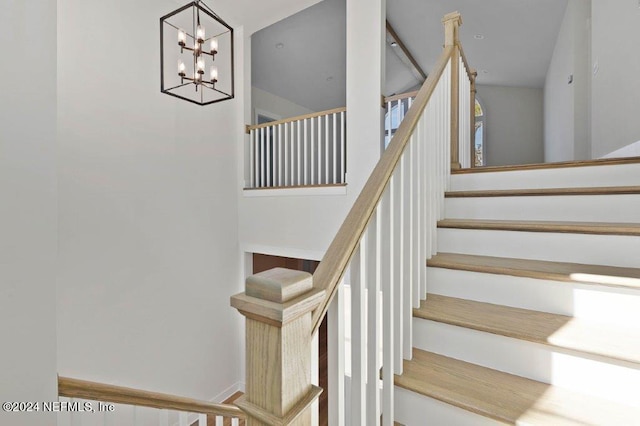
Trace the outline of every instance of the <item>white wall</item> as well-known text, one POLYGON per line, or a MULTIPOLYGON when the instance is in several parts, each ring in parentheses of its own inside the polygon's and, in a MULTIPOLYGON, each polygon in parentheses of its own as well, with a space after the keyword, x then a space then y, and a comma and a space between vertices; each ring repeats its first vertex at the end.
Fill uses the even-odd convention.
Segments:
MULTIPOLYGON (((236 184, 236 149, 241 99, 201 107, 159 93, 159 45, 158 18, 178 6, 174 1, 139 1, 59 0, 58 53, 59 168, 58 371, 63 375, 200 398, 209 399, 239 382, 241 375, 242 317, 229 306, 229 296, 241 291, 236 184)), ((237 56, 243 56, 241 30, 236 48, 237 56)), ((39 70, 41 60, 33 62, 39 70)), ((40 46, 42 39, 31 45, 40 46)))
POLYGON ((271 113, 280 118, 287 118, 316 112, 291 101, 255 87, 251 87, 252 118, 251 123, 255 124, 255 110, 257 109, 271 113))
MULTIPOLYGON (((247 251, 255 251, 298 257, 319 258, 331 242, 348 211, 379 158, 382 118, 382 109, 380 105, 383 78, 382 69, 384 47, 384 0, 347 0, 347 111, 347 180, 347 195, 318 195, 279 197, 246 197, 240 194, 240 239, 242 248, 247 251)), ((250 55, 245 55, 245 74, 250 75, 250 55)), ((250 120, 249 109, 245 109, 245 119, 250 120)), ((238 163, 244 164, 244 152, 238 163)), ((249 139, 244 139, 243 151, 249 139)))
POLYGON ((485 116, 485 143, 486 164, 491 166, 535 163, 542 162, 544 157, 543 146, 543 89, 531 88, 477 85, 477 94, 483 104, 485 116))
MULTIPOLYGON (((3 47, 3 60, 0 69, 0 333, 0 401, 53 401, 57 400, 55 299, 56 293, 55 270, 56 244, 56 165, 55 150, 56 116, 56 0, 22 1, 0 1, 0 43, 3 47)), ((27 425, 31 426, 55 424, 55 415, 40 413, 6 413, 0 410, 0 424, 16 426, 27 425)))
POLYGON ((640 56, 637 51, 640 44, 640 10, 637 0, 618 0, 614 2, 605 0, 592 0, 592 64, 597 64, 598 72, 593 76, 592 97, 592 123, 593 157, 597 158, 630 144, 640 140, 640 121, 638 117, 638 101, 640 97, 640 56))
POLYGON ((589 91, 590 85, 589 62, 589 33, 588 24, 590 17, 590 0, 569 0, 546 77, 544 92, 544 120, 545 132, 544 141, 546 162, 591 159, 591 152, 589 128, 589 91))

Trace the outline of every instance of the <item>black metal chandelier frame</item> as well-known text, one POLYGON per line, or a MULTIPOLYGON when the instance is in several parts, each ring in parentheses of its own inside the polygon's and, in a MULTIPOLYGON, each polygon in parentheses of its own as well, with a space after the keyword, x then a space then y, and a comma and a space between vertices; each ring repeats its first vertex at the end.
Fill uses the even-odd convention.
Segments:
POLYGON ((161 92, 202 106, 228 100, 234 98, 234 30, 210 8, 201 0, 197 0, 187 4, 160 18, 160 34, 161 92), (194 73, 192 77, 187 76, 184 69, 179 69, 177 74, 180 78, 181 83, 172 87, 165 87, 164 51, 164 23, 179 31, 184 31, 185 35, 195 40, 194 47, 187 46, 185 40, 179 40, 177 46, 180 50, 193 52, 193 61, 194 73), (199 60, 203 60, 204 55, 209 56, 214 60, 218 50, 217 42, 214 48, 213 42, 209 51, 204 49, 204 44, 226 33, 230 33, 230 73, 231 89, 229 93, 215 87, 218 80, 217 72, 212 71, 210 79, 206 80, 204 76, 204 66, 200 66, 199 60), (198 36, 197 31, 200 26, 200 11, 226 28, 228 30, 206 38, 198 36), (170 23, 168 19, 190 8, 193 8, 193 21, 192 34, 170 23), (200 88, 201 93, 200 101, 188 98, 171 91, 188 85, 194 85, 196 93, 200 88), (214 100, 205 102, 202 93, 203 88, 215 91, 224 96, 214 100))

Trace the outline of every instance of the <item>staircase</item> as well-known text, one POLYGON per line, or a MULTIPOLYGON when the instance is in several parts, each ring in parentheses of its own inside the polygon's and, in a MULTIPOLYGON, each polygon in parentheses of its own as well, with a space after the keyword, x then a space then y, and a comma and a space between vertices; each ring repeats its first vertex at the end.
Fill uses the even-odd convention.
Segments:
POLYGON ((413 313, 413 359, 404 362, 403 374, 395 377, 395 419, 406 425, 448 425, 521 424, 554 425, 640 425, 640 187, 636 186, 640 172, 638 160, 620 164, 598 162, 549 167, 465 171, 454 174, 445 200, 445 219, 438 222, 437 254, 427 261, 427 297, 413 313))

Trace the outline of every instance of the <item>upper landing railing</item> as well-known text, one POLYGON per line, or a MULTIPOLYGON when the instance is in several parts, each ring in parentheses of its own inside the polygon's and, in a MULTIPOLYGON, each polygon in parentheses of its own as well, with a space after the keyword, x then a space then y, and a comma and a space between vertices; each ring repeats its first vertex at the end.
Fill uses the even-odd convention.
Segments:
POLYGON ((305 273, 276 268, 247 278, 245 293, 232 297, 232 303, 247 319, 247 406, 248 421, 287 425, 297 417, 302 425, 311 421, 311 405, 321 390, 311 384, 311 342, 330 306, 329 367, 329 401, 331 424, 372 425, 379 424, 392 425, 394 420, 394 374, 402 374, 403 359, 411 358, 412 342, 412 311, 427 295, 426 262, 436 251, 436 224, 444 213, 444 193, 448 189, 451 170, 470 166, 473 129, 472 109, 475 73, 468 66, 458 36, 462 19, 457 12, 444 16, 445 37, 444 50, 411 105, 312 277, 305 273), (350 297, 346 297, 346 288, 341 283, 349 284, 350 297))

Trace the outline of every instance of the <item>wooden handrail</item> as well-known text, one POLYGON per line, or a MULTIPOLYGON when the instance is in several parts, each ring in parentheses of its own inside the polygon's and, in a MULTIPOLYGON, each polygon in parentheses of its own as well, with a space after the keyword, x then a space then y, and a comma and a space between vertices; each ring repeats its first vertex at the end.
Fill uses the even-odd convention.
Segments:
POLYGON ((419 91, 415 100, 384 153, 374 169, 320 263, 313 276, 314 287, 325 290, 326 294, 321 304, 314 312, 312 334, 317 331, 336 292, 339 283, 378 204, 422 114, 451 58, 455 50, 455 46, 451 45, 445 47, 433 70, 419 91))
POLYGON ((466 72, 470 80, 473 81, 475 80, 472 69, 469 64, 461 44, 458 40, 456 44, 460 52, 461 57, 463 62, 464 63, 466 72))
POLYGON ((384 99, 385 103, 403 99, 417 96, 417 95, 419 91, 410 91, 412 92, 407 92, 390 96, 384 99))
POLYGON ((58 377, 58 392, 60 396, 106 402, 148 407, 159 409, 167 409, 185 412, 207 414, 206 415, 245 418, 244 412, 234 405, 212 403, 194 399, 112 385, 99 383, 64 377, 58 377))
POLYGON ((251 130, 269 127, 277 125, 282 124, 293 122, 316 117, 338 113, 346 111, 346 107, 338 108, 317 112, 301 115, 279 120, 261 124, 250 125, 246 125, 246 133, 250 133, 251 130))

